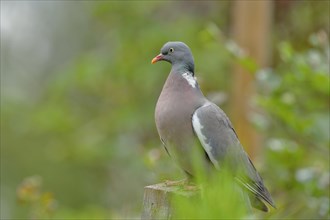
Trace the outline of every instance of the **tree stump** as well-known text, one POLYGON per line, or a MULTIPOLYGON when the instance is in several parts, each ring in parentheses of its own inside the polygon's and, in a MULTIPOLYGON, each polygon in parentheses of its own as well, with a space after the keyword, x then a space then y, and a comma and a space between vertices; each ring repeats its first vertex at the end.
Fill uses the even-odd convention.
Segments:
POLYGON ((181 181, 172 181, 170 182, 161 183, 144 187, 143 209, 141 219, 145 220, 158 219, 170 219, 171 215, 171 197, 175 195, 187 197, 188 198, 197 194, 198 190, 196 186, 190 185, 186 185, 181 181))

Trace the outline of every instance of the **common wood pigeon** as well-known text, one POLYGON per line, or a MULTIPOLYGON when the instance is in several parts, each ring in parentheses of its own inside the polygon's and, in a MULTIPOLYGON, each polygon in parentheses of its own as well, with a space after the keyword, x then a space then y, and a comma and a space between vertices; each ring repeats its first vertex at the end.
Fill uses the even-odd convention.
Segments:
POLYGON ((224 112, 215 104, 206 99, 202 93, 194 76, 194 60, 190 49, 184 42, 167 42, 161 49, 161 53, 151 60, 153 64, 159 61, 166 61, 172 64, 170 73, 164 85, 156 106, 155 115, 156 126, 162 142, 167 152, 189 176, 194 176, 194 171, 192 161, 192 153, 197 148, 203 149, 207 163, 211 164, 220 171, 224 161, 228 161, 234 176, 238 183, 247 189, 251 204, 255 207, 264 211, 269 211, 264 202, 276 207, 266 187, 264 186, 263 181, 239 141, 236 133, 230 121, 224 112))

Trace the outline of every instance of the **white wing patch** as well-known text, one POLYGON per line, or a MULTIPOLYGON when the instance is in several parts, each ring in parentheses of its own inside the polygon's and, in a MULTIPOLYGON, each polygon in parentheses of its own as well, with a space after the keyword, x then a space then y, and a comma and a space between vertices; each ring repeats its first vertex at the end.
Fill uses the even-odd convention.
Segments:
POLYGON ((189 84, 194 88, 196 87, 196 81, 194 77, 193 77, 191 73, 187 72, 183 74, 182 75, 184 79, 186 79, 189 84))
POLYGON ((201 124, 196 112, 193 115, 192 119, 192 123, 194 130, 198 137, 204 149, 209 157, 211 161, 218 170, 219 168, 219 164, 217 160, 216 160, 212 154, 212 146, 211 146, 207 143, 207 139, 203 133, 202 134, 202 130, 204 126, 201 124))

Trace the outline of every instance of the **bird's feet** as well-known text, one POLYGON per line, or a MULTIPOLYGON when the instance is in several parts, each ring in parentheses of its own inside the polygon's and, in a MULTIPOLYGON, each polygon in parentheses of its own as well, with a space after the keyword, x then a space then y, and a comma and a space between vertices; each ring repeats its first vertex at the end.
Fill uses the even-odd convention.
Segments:
POLYGON ((185 179, 177 181, 165 180, 165 185, 170 187, 171 186, 183 186, 188 184, 189 182, 189 180, 188 179, 185 179))
POLYGON ((167 180, 165 181, 165 185, 168 187, 180 187, 182 190, 187 191, 195 191, 199 190, 199 187, 195 185, 195 184, 190 181, 191 180, 187 178, 182 180, 177 181, 173 181, 167 180))

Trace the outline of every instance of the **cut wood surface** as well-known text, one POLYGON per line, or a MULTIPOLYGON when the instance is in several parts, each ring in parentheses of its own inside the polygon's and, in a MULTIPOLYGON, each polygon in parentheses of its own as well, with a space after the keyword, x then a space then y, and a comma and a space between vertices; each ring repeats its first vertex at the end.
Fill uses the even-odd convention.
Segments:
POLYGON ((191 196, 196 195, 198 191, 196 186, 190 185, 186 185, 181 181, 168 181, 168 182, 147 186, 144 188, 143 209, 141 219, 145 220, 154 219, 170 219, 171 215, 171 199, 174 195, 183 196, 188 198, 191 196))

